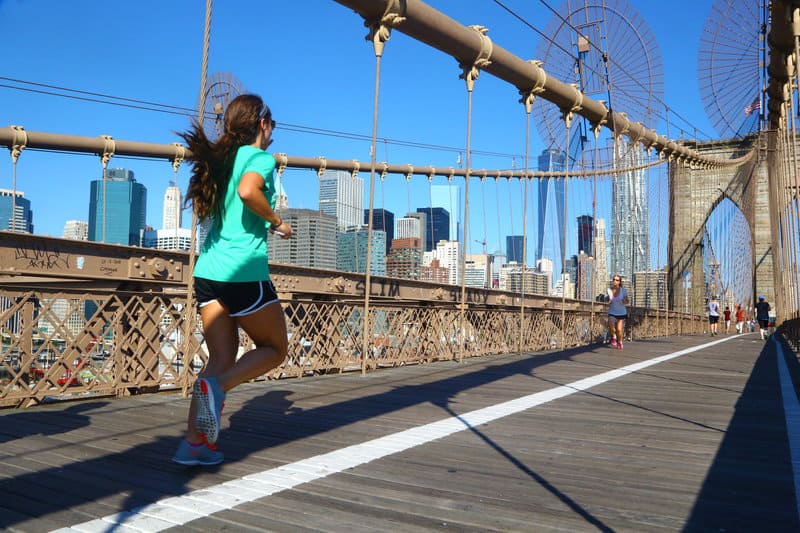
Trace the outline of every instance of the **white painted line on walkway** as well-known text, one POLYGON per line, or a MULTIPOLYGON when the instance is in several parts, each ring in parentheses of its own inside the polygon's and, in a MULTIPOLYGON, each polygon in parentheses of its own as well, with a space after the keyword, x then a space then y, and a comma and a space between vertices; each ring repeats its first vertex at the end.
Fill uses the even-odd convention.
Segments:
POLYGON ((281 492, 414 447, 559 399, 657 364, 728 341, 741 335, 734 335, 606 372, 565 385, 420 426, 258 473, 175 497, 170 497, 148 505, 54 531, 59 533, 142 532, 156 532, 183 525, 191 521, 281 492))
POLYGON ((783 403, 793 475, 797 511, 800 519, 800 405, 785 359, 783 350, 780 342, 773 340, 776 346, 776 353, 783 403))

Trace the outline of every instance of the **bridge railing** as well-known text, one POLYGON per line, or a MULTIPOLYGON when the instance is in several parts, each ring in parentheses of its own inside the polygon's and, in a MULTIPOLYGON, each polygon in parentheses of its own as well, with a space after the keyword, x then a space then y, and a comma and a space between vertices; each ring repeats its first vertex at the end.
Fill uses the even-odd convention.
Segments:
POLYGON ((795 353, 800 353, 800 318, 794 318, 783 321, 777 328, 775 332, 784 337, 791 346, 795 353))
MULTIPOLYGON (((0 332, 3 338, 0 359, 0 407, 26 406, 52 400, 124 395, 167 390, 188 390, 208 356, 194 308, 187 308, 188 254, 184 253, 0 232, 0 332)), ((561 299, 496 290, 470 289, 464 304, 457 286, 373 276, 367 349, 363 352, 365 275, 274 264, 270 269, 285 311, 289 333, 289 356, 279 368, 260 379, 295 378, 343 371, 369 371, 402 365, 512 352, 533 352, 602 342, 605 330, 606 306, 590 302, 561 299)), ((627 334, 633 339, 702 331, 703 323, 697 315, 633 308, 627 334)), ((240 351, 246 351, 252 342, 242 333, 240 351)))

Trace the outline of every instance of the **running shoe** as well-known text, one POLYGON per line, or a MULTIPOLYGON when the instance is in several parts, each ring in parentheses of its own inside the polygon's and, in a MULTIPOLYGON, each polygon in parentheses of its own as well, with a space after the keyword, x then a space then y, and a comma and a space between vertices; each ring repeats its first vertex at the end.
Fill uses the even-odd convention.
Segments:
POLYGON ((202 442, 193 444, 183 438, 175 454, 172 458, 172 461, 185 466, 214 465, 221 463, 224 459, 224 455, 218 451, 216 446, 208 443, 204 440, 202 442))
POLYGON ((612 338, 611 342, 611 346, 612 348, 616 348, 618 345, 617 340, 616 338, 612 338))
POLYGON ((620 350, 624 349, 623 348, 623 343, 620 341, 617 345, 617 349, 620 350))
POLYGON ((206 378, 201 378, 196 381, 193 388, 193 394, 197 401, 196 430, 200 433, 204 434, 208 443, 214 444, 218 437, 220 429, 221 416, 225 395, 215 378, 210 377, 206 378))

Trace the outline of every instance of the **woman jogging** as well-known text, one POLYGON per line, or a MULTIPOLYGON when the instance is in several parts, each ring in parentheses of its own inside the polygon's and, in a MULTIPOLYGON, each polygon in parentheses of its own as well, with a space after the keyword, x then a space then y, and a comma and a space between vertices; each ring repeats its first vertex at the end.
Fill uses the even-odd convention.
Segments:
POLYGON ((292 228, 273 211, 276 195, 273 178, 276 160, 264 150, 270 145, 275 122, 267 105, 257 95, 241 95, 230 103, 224 117, 224 133, 217 142, 210 142, 198 124, 181 136, 191 149, 193 167, 186 198, 201 221, 211 220, 211 228, 205 240, 194 271, 194 285, 209 357, 207 364, 194 384, 186 434, 172 459, 182 465, 211 465, 221 463, 224 458, 215 445, 220 429, 220 417, 226 393, 239 384, 264 374, 280 365, 287 355, 287 334, 284 314, 269 275, 267 248, 267 230, 273 231, 285 239, 292 236, 292 228), (253 341, 256 347, 237 359, 240 326, 253 341))
POLYGON ((612 287, 608 289, 609 304, 608 315, 608 327, 611 338, 611 347, 621 350, 623 346, 624 325, 627 318, 627 311, 626 306, 629 302, 627 291, 623 286, 621 275, 617 274, 612 277, 612 287))

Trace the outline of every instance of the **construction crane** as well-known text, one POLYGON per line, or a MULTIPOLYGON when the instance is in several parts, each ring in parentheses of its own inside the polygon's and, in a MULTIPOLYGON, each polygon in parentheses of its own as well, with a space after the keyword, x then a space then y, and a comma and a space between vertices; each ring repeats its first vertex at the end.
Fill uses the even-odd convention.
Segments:
POLYGON ((484 238, 483 240, 475 240, 475 242, 481 244, 483 248, 483 254, 486 255, 487 253, 487 242, 484 238))

